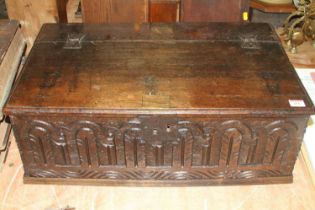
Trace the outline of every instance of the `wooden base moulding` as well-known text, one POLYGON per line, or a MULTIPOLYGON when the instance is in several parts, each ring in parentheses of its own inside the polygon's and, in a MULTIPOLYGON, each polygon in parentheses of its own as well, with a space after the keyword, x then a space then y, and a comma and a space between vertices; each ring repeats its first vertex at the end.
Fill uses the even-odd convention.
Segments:
POLYGON ((199 186, 207 186, 228 185, 226 186, 235 185, 250 185, 257 184, 255 185, 270 184, 288 184, 293 182, 293 176, 289 176, 285 177, 275 177, 271 179, 269 178, 261 178, 238 180, 224 180, 220 179, 216 180, 191 180, 187 181, 187 180, 170 181, 166 180, 156 181, 153 182, 148 180, 113 180, 91 179, 78 179, 56 178, 42 178, 28 177, 24 177, 24 184, 39 184, 68 185, 73 185, 104 186, 128 186, 133 187, 131 186, 144 187, 176 187, 199 186))

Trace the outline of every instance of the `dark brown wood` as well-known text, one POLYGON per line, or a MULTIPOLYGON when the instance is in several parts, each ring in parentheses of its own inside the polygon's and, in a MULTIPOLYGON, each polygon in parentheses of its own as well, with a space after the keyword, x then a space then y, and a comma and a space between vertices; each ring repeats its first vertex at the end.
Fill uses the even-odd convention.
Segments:
POLYGON ((152 113, 170 113, 174 111, 186 114, 195 113, 210 113, 214 114, 229 113, 238 114, 249 113, 272 114, 277 110, 287 114, 304 113, 308 110, 313 111, 312 104, 304 90, 301 86, 294 70, 282 48, 273 30, 266 24, 192 24, 145 24, 135 30, 134 25, 122 24, 113 26, 109 25, 97 25, 83 26, 79 24, 65 25, 60 25, 49 24, 44 27, 30 56, 29 62, 25 71, 7 107, 7 111, 16 112, 23 106, 25 111, 34 109, 38 112, 54 111, 59 112, 75 112, 79 110, 85 113, 116 113, 116 110, 127 113, 152 113), (78 37, 83 37, 82 48, 78 50, 64 49, 68 34, 76 33, 78 37), (291 107, 288 99, 301 99, 307 104, 304 109, 291 107), (256 39, 251 47, 248 39, 253 35, 256 39), (46 55, 42 56, 44 52, 52 52, 46 55), (237 55, 237 59, 230 58, 237 55), (138 70, 142 68, 144 72, 138 70))
POLYGON ((59 22, 62 23, 66 23, 68 22, 67 13, 67 4, 68 0, 56 0, 57 7, 58 13, 59 22))
POLYGON ((177 20, 184 22, 237 22, 242 21, 242 13, 248 11, 249 7, 249 0, 237 0, 233 1, 227 0, 152 0, 145 1, 141 0, 131 0, 127 1, 123 0, 82 0, 83 14, 84 23, 131 23, 154 22, 174 22, 177 20))
POLYGON ((139 0, 127 0, 129 1, 123 0, 81 0, 82 5, 83 17, 83 21, 86 23, 141 23, 147 21, 147 9, 145 3, 147 1, 139 0))
POLYGON ((18 143, 23 152, 22 157, 26 177, 52 178, 95 179, 133 181, 137 184, 139 180, 166 182, 174 181, 174 184, 183 182, 189 184, 190 180, 197 183, 215 183, 219 181, 232 184, 234 179, 236 183, 258 183, 260 178, 266 178, 290 177, 303 136, 306 123, 308 118, 286 118, 282 119, 266 118, 236 118, 226 116, 226 120, 221 118, 180 117, 170 116, 166 118, 162 116, 156 116, 152 117, 143 115, 136 118, 130 117, 101 118, 89 117, 57 117, 29 116, 12 117, 16 137, 19 139, 18 143), (141 164, 141 144, 144 148, 145 161, 141 164), (206 146, 210 147, 211 152, 205 154, 202 149, 206 146), (173 154, 173 150, 178 150, 178 159, 173 154), (203 155, 208 155, 209 162, 201 161, 208 158, 203 155), (156 152, 160 147, 164 151, 160 153, 156 152), (171 131, 167 131, 167 126, 171 127, 171 131), (157 134, 153 133, 157 129, 157 134))
POLYGON ((149 22, 174 22, 178 21, 180 8, 180 1, 172 1, 174 0, 163 1, 151 0, 149 6, 149 22))
POLYGON ((181 0, 182 7, 181 20, 184 22, 200 22, 204 21, 219 22, 237 22, 242 21, 242 13, 248 11, 248 0, 219 0, 221 1, 215 0, 181 0))
POLYGON ((251 8, 259 10, 264 12, 273 13, 290 13, 297 10, 296 9, 294 5, 292 4, 294 3, 288 4, 270 4, 266 3, 256 0, 251 0, 250 5, 251 8))
POLYGON ((153 182, 149 180, 121 180, 99 179, 80 179, 52 178, 30 177, 24 176, 24 184, 37 184, 70 185, 107 186, 125 186, 148 187, 161 186, 165 187, 194 186, 204 186, 227 185, 243 185, 262 184, 266 185, 267 184, 287 184, 293 182, 293 176, 275 177, 271 178, 269 177, 250 179, 213 179, 205 181, 201 180, 192 180, 178 181, 174 182, 174 180, 157 180, 153 182))
POLYGON ((275 33, 268 24, 254 23, 248 24, 226 23, 183 23, 179 24, 145 24, 137 26, 126 24, 104 25, 84 25, 76 24, 66 25, 48 24, 43 27, 31 52, 22 74, 4 110, 10 116, 24 166, 25 176, 31 181, 37 177, 39 182, 55 181, 74 179, 73 184, 83 179, 92 184, 95 178, 106 184, 172 185, 193 185, 259 183, 284 183, 292 180, 292 172, 300 147, 309 116, 315 112, 315 108, 301 85, 293 68, 283 50, 275 33), (290 99, 303 101, 306 107, 290 107, 290 99))

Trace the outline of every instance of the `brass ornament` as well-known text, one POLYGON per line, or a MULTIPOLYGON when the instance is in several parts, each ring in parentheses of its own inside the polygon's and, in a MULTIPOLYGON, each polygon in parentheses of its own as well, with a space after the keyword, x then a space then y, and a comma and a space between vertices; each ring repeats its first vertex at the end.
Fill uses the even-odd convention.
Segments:
POLYGON ((285 35, 285 40, 289 48, 290 52, 295 53, 297 52, 297 46, 301 45, 304 41, 311 40, 314 47, 315 47, 315 0, 300 0, 294 2, 297 7, 297 11, 293 12, 286 20, 284 24, 284 27, 282 35, 285 35))

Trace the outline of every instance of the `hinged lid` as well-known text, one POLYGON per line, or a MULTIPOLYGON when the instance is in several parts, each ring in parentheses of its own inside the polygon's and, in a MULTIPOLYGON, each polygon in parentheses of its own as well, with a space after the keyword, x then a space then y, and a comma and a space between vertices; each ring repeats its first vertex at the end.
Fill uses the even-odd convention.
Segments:
POLYGON ((305 114, 315 113, 313 106, 280 44, 275 33, 268 24, 256 23, 245 24, 227 23, 182 23, 178 24, 157 24, 129 25, 124 24, 106 25, 92 25, 72 24, 68 25, 48 24, 43 27, 30 54, 18 84, 14 90, 5 110, 8 113, 40 112, 61 113, 119 113, 172 114, 305 114), (295 107, 289 100, 296 100, 305 106, 295 107))

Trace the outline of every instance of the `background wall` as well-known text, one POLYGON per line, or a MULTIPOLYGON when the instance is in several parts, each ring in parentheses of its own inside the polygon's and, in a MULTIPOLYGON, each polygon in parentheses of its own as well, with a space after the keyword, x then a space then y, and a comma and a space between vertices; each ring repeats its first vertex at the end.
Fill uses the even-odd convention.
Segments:
POLYGON ((27 41, 28 49, 32 46, 37 35, 40 29, 42 24, 46 23, 50 23, 57 22, 58 19, 57 12, 56 0, 6 0, 7 10, 9 18, 12 19, 19 20, 22 27, 22 32, 25 37, 26 41, 27 41))

